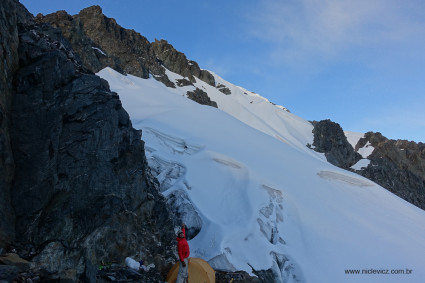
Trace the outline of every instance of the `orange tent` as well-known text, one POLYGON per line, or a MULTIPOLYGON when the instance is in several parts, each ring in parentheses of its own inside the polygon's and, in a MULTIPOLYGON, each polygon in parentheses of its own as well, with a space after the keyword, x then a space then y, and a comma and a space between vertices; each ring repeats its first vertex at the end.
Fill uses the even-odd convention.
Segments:
MULTIPOLYGON (((188 283, 215 283, 215 271, 211 267, 205 260, 198 258, 189 258, 188 267, 188 283)), ((179 262, 177 262, 170 270, 165 281, 171 283, 175 283, 177 278, 179 267, 179 262)))

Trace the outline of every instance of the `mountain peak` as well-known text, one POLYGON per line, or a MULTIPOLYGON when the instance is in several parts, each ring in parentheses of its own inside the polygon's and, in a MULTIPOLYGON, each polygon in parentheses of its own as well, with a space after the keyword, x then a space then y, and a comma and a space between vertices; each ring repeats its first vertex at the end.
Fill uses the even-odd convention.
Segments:
POLYGON ((103 13, 102 8, 98 5, 94 5, 83 9, 79 12, 79 15, 82 15, 87 14, 91 16, 94 16, 103 15, 103 13))

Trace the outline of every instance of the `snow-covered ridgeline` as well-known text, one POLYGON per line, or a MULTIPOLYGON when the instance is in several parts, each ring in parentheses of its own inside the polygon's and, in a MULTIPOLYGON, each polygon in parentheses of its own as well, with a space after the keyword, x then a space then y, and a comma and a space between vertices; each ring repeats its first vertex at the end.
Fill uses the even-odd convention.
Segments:
MULTIPOLYGON (((226 81, 214 73, 209 71, 214 77, 217 85, 222 85, 226 87, 231 91, 231 95, 226 95, 214 87, 196 78, 196 82, 194 86, 178 87, 175 89, 185 95, 188 90, 192 90, 197 87, 207 92, 209 97, 218 104, 218 108, 248 125, 256 129, 292 146, 297 149, 315 156, 322 156, 306 148, 306 144, 312 144, 313 140, 312 130, 313 126, 307 121, 285 110, 283 106, 275 105, 260 95, 249 91, 241 87, 232 84, 226 81)), ((167 70, 166 73, 170 80, 174 82, 184 78, 179 75, 167 70)))

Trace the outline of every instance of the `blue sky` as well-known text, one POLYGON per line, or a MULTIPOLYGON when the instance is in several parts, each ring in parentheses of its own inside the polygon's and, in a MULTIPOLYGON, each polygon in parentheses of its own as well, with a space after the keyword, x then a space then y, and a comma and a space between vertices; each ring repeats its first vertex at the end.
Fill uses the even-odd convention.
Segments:
POLYGON ((202 68, 211 70, 233 83, 260 94, 273 102, 287 107, 294 113, 308 120, 330 119, 338 123, 346 130, 359 132, 376 131, 391 139, 404 139, 425 142, 425 1, 421 0, 273 0, 216 1, 198 0, 177 1, 111 0, 98 1, 90 0, 20 0, 32 14, 47 14, 59 10, 64 10, 73 15, 83 8, 96 4, 101 6, 105 15, 115 19, 123 27, 136 30, 150 40, 165 39, 190 59, 197 61, 202 68))

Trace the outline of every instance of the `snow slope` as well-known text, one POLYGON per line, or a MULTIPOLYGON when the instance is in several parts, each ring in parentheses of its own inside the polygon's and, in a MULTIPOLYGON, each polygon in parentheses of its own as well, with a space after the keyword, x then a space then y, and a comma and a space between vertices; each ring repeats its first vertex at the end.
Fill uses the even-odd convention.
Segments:
MULTIPOLYGON (((196 78, 195 86, 205 91, 211 99, 217 103, 219 109, 229 114, 248 125, 267 134, 291 145, 297 149, 309 153, 313 153, 305 145, 308 143, 313 144, 313 139, 312 132, 313 126, 307 121, 297 116, 290 113, 282 106, 275 105, 259 95, 249 91, 241 87, 231 84, 209 70, 214 77, 217 85, 221 85, 226 87, 231 91, 231 95, 225 95, 216 88, 196 78)), ((166 73, 172 82, 184 78, 179 75, 168 71, 166 73)), ((184 96, 187 90, 192 90, 196 87, 192 87, 176 88, 184 96)))
MULTIPOLYGON (((158 178, 163 185, 163 194, 168 196, 178 191, 184 192, 202 220, 202 228, 199 234, 189 242, 192 256, 204 258, 214 265, 253 273, 251 267, 257 270, 273 268, 277 282, 421 282, 425 276, 425 212, 399 198, 372 182, 360 176, 330 165, 321 155, 304 146, 312 141, 311 126, 308 122, 270 103, 260 96, 222 81, 233 93, 227 96, 210 86, 198 81, 195 85, 207 91, 212 100, 216 101, 220 109, 197 104, 185 97, 185 91, 195 88, 191 86, 171 89, 153 79, 142 79, 130 75, 124 76, 107 67, 97 74, 109 82, 111 89, 119 94, 124 107, 129 112, 134 128, 142 129, 149 163, 160 168, 158 178), (367 270, 412 270, 412 274, 345 274, 347 269, 367 270)), ((177 79, 178 75, 168 72, 169 79, 177 79)))

